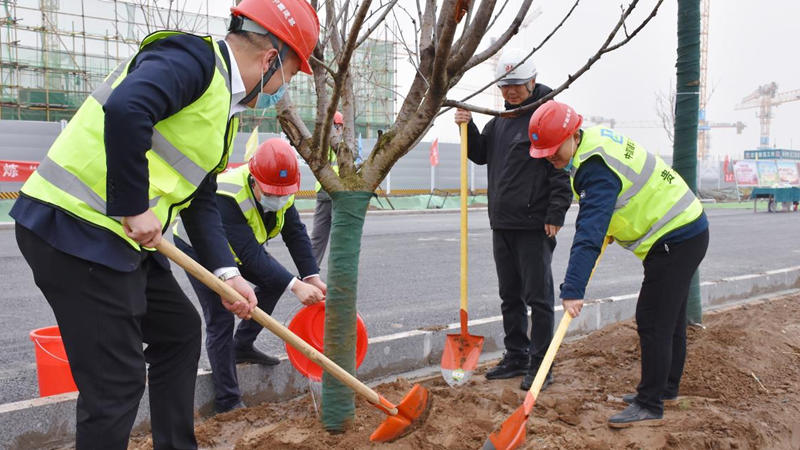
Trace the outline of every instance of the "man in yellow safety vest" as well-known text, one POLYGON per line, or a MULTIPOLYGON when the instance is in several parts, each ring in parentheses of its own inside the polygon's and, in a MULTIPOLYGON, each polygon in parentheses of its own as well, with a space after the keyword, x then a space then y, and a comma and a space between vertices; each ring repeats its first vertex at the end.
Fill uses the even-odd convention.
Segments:
MULTIPOLYGON (((300 172, 295 152, 287 141, 275 137, 261 144, 247 164, 219 175, 216 199, 229 244, 243 278, 255 285, 259 307, 268 314, 272 313, 283 292, 292 292, 302 304, 310 305, 323 299, 328 287, 321 280, 306 229, 294 205, 294 195, 300 187, 300 172), (278 235, 282 237, 300 274, 299 280, 269 254, 266 245, 278 235)), ((221 413, 243 407, 235 363, 249 362, 268 366, 279 364, 279 360, 256 349, 253 344, 264 327, 254 321, 241 321, 234 332, 234 317, 220 305, 218 294, 187 273, 189 279, 202 307, 206 325, 206 349, 212 371, 211 376, 215 391, 216 412, 221 413)), ((176 246, 193 258, 198 258, 181 220, 174 230, 176 246)))
POLYGON ((166 31, 153 33, 143 40, 137 53, 114 70, 85 101, 21 191, 21 197, 12 210, 18 244, 57 320, 78 391, 75 449, 127 450, 130 432, 148 380, 153 449, 197 449, 193 420, 194 394, 201 340, 200 316, 171 273, 169 262, 153 249, 179 213, 182 217, 202 264, 249 300, 226 308, 246 319, 257 303, 256 295, 239 273, 228 247, 215 199, 216 175, 225 169, 237 129, 237 113, 249 107, 269 107, 279 100, 288 81, 299 71, 311 74, 308 60, 320 34, 316 12, 306 0, 243 0, 233 8, 229 32, 224 40, 166 31))
POLYGON ((623 395, 623 401, 629 404, 626 409, 610 418, 608 424, 614 428, 655 424, 661 421, 665 404, 676 404, 686 356, 686 307, 691 280, 705 256, 709 241, 708 220, 699 201, 681 177, 660 158, 647 152, 637 143, 613 130, 602 127, 581 129, 582 117, 567 105, 549 100, 534 113, 529 122, 530 155, 534 158, 546 158, 558 169, 569 170, 574 194, 580 206, 569 262, 561 293, 565 312, 577 317, 581 310, 586 286, 605 239, 611 238, 644 261, 644 277, 636 309, 636 320, 642 354, 641 377, 636 394, 623 395))

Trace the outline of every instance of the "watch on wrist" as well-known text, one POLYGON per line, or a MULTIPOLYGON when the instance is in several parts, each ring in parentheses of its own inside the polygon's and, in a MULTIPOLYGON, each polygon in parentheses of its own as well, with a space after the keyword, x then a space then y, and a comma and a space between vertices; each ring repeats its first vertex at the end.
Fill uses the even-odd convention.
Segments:
POLYGON ((235 268, 230 270, 226 271, 219 275, 219 279, 223 281, 223 282, 228 280, 237 276, 241 276, 241 274, 239 270, 235 268))

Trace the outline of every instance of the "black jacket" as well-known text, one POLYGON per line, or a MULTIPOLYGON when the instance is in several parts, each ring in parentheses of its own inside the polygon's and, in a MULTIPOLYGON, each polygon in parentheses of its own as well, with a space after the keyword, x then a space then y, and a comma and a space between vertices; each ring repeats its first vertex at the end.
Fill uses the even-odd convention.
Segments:
MULTIPOLYGON (((229 244, 241 261, 241 265, 251 272, 259 275, 260 280, 248 280, 255 284, 280 291, 286 287, 294 276, 276 260, 272 258, 258 242, 252 229, 235 199, 228 196, 217 194, 217 203, 229 244)), ((303 278, 320 273, 319 272, 306 229, 296 208, 292 206, 286 211, 281 235, 299 272, 300 277, 303 278)), ((265 212, 260 204, 256 204, 258 211, 261 215, 268 230, 273 229, 277 220, 275 212, 265 212)))
MULTIPOLYGON (((468 158, 478 165, 487 165, 488 179, 488 208, 491 228, 511 230, 542 230, 545 224, 563 226, 565 215, 572 201, 572 194, 568 172, 555 168, 546 159, 533 159, 529 153, 530 141, 528 137, 528 127, 532 112, 513 118, 493 118, 480 133, 473 121, 468 124, 468 158)), ((551 88, 536 83, 532 96, 519 106, 523 106, 534 102, 551 92, 551 88)), ((516 107, 506 103, 506 110, 516 107)))
MULTIPOLYGON (((202 95, 211 83, 215 70, 214 52, 207 42, 195 36, 176 35, 154 43, 138 55, 129 68, 127 77, 115 88, 105 105, 105 141, 108 186, 113 186, 106 205, 108 216, 132 216, 148 210, 148 164, 145 154, 152 146, 151 137, 154 125, 186 108, 202 95)), ((137 251, 114 233, 87 223, 54 206, 23 195, 16 203, 10 214, 19 224, 35 233, 53 247, 68 254, 124 272, 135 271, 146 256, 153 256, 165 269, 170 267, 168 260, 159 252, 137 251)), ((236 263, 230 253, 215 199, 217 186, 215 174, 209 174, 198 189, 189 207, 181 212, 187 232, 193 243, 201 264, 212 271, 222 267, 234 267, 236 263)), ((220 45, 225 63, 230 67, 227 45, 220 45)), ((220 153, 218 148, 209 148, 212 152, 220 153)))

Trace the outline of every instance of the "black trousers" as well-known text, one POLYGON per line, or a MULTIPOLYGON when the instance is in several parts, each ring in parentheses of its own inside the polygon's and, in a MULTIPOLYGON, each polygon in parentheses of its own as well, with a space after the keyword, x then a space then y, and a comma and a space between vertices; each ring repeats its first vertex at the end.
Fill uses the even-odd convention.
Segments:
POLYGON ((126 450, 141 397, 148 378, 154 450, 197 450, 194 432, 193 411, 195 384, 200 353, 201 323, 199 315, 170 272, 157 263, 152 256, 146 256, 138 269, 132 272, 117 272, 107 267, 60 252, 26 228, 16 225, 16 236, 20 250, 33 271, 35 281, 52 308, 61 332, 74 379, 78 388, 76 450, 126 450))
MULTIPOLYGON (((217 409, 223 411, 229 409, 241 401, 241 395, 236 368, 235 349, 250 349, 258 335, 265 328, 254 320, 241 320, 234 334, 235 316, 224 308, 220 296, 187 272, 187 276, 197 296, 202 308, 206 324, 206 348, 212 372, 211 376, 215 391, 215 403, 217 409)), ((257 275, 240 264, 239 269, 245 279, 254 284, 259 308, 271 315, 284 290, 285 286, 277 289, 263 285, 257 275)), ((180 239, 175 239, 176 246, 192 258, 197 259, 196 253, 193 248, 180 239)))
POLYGON ((709 242, 709 232, 707 230, 697 236, 675 244, 663 244, 653 247, 644 260, 644 278, 636 309, 636 319, 642 355, 641 380, 637 388, 636 403, 654 412, 663 413, 662 398, 677 397, 686 357, 686 330, 687 324, 686 309, 691 280, 705 256, 709 242))
POLYGON ((499 284, 499 294, 502 300, 501 307, 505 335, 504 342, 507 354, 510 358, 523 358, 530 354, 534 368, 542 361, 553 335, 554 321, 554 289, 551 268, 552 254, 556 244, 555 239, 548 238, 543 229, 538 231, 504 230, 493 230, 493 248, 499 284), (529 337, 528 332, 529 322, 527 312, 527 307, 531 307, 531 332, 529 337))

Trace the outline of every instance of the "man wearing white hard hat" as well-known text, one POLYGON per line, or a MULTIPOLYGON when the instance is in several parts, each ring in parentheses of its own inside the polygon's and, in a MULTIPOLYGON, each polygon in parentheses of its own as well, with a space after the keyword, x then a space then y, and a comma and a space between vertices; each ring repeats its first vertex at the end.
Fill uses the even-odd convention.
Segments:
MULTIPOLYGON (((551 268, 552 254, 556 245, 555 236, 563 225, 565 215, 571 203, 571 193, 568 174, 538 160, 531 159, 528 154, 527 126, 533 111, 512 118, 493 118, 480 132, 472 119, 470 112, 460 109, 455 114, 455 123, 468 123, 468 157, 476 164, 487 165, 489 218, 493 234, 493 251, 498 277, 505 336, 504 341, 506 352, 500 363, 486 374, 487 379, 503 379, 524 376, 520 389, 528 390, 552 338, 554 321, 554 289, 551 268), (528 306, 531 310, 529 335, 528 306)), ((500 56, 496 70, 497 85, 503 96, 507 111, 534 103, 551 92, 550 88, 536 82, 537 70, 531 59, 523 61, 528 52, 521 49, 508 49, 500 56)), ((554 381, 549 373, 543 389, 554 381)))

